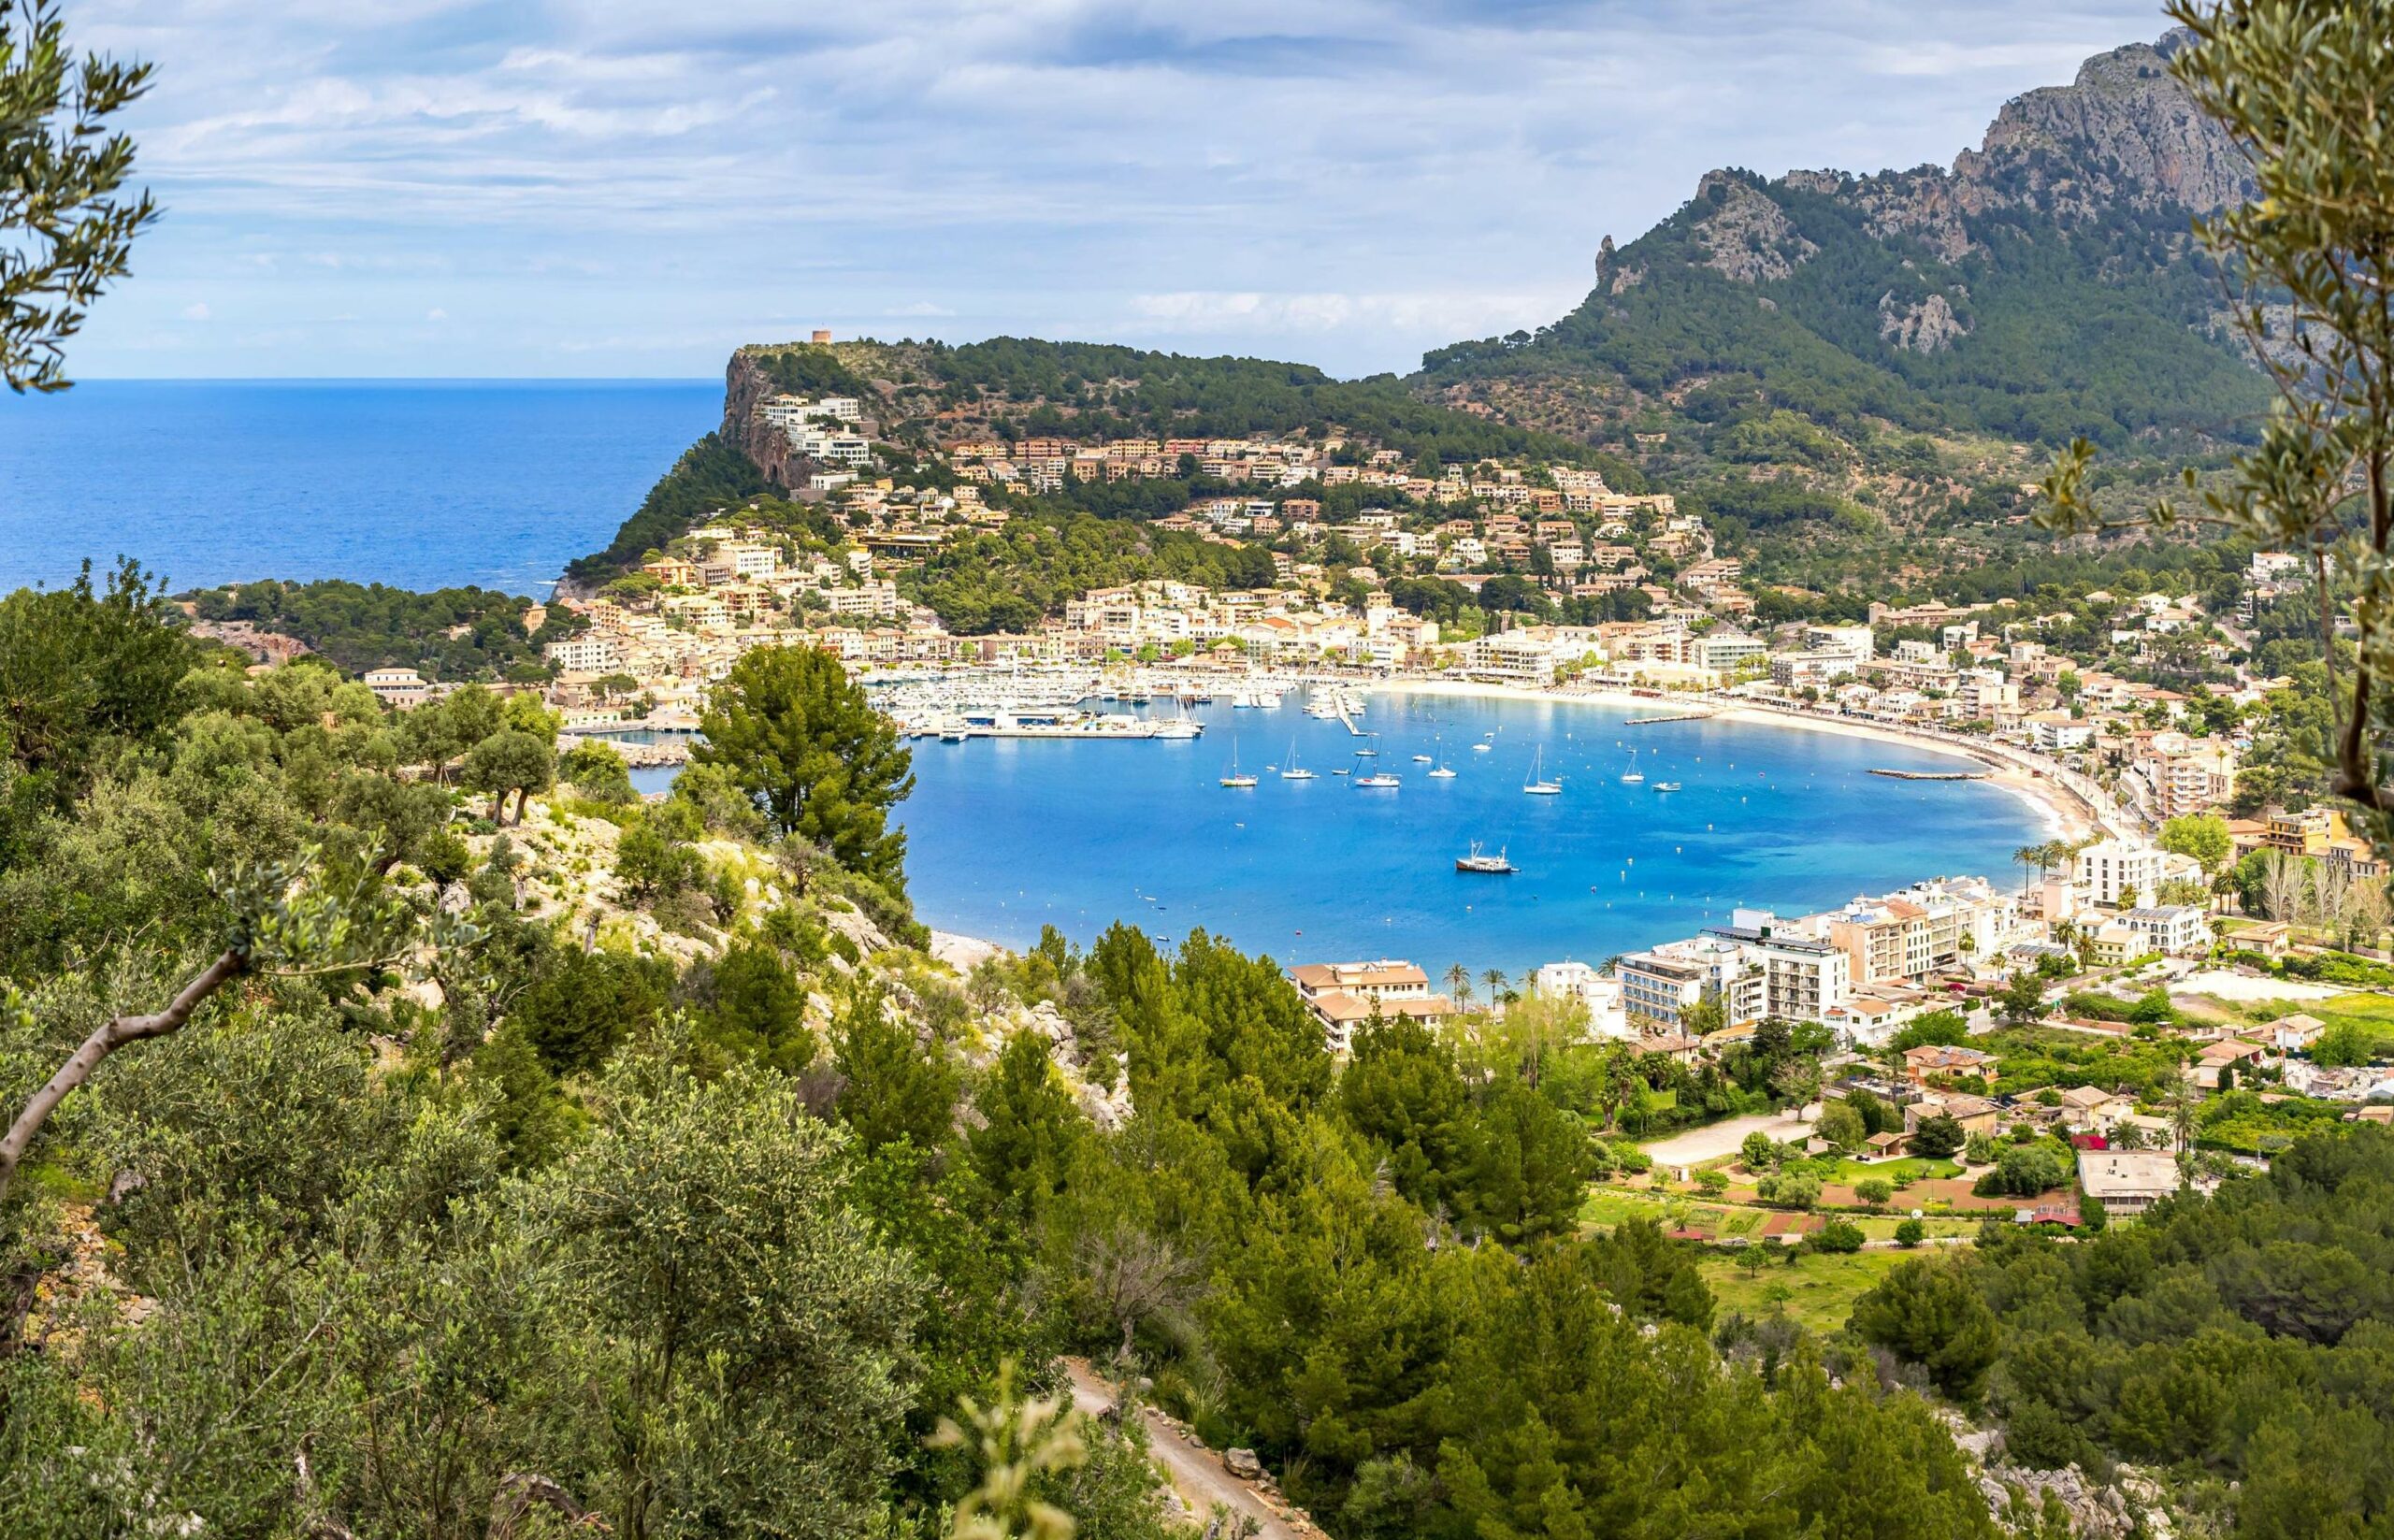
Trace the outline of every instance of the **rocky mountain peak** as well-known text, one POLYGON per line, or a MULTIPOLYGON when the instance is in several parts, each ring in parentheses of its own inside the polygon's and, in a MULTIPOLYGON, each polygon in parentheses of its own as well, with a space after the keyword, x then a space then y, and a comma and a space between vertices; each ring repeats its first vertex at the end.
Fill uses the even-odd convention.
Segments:
POLYGON ((2173 205, 2204 213, 2250 198, 2254 189, 2245 162, 2228 134, 2203 115, 2168 70, 2168 60, 2192 39, 2180 30, 2153 44, 2131 44, 2086 60, 2070 85, 2030 91, 2004 105, 1978 150, 1958 156, 1953 172, 1971 208, 2024 204, 2066 215, 2084 215, 2108 204, 2149 209, 2173 205))
MULTIPOLYGON (((2251 197, 2254 190, 2244 160, 2228 136, 2202 114, 2168 70, 2168 59, 2191 39, 2180 30, 2153 44, 2131 44, 2088 59, 2070 84, 2032 90, 2004 105, 1977 150, 1962 151, 1950 171, 1935 166, 1860 176, 1838 170, 1794 170, 1767 185, 1740 171, 1714 170, 1701 180, 1688 213, 1705 265, 1739 282, 1783 280, 1817 251, 1782 207, 1786 194, 1827 197, 1861 211, 1872 237, 1915 238, 1943 262, 1955 262, 1974 249, 1965 219, 1995 209, 2026 208, 2067 220, 2091 218, 2123 208, 2147 212, 2175 208, 2207 213, 2251 197)), ((1913 325, 1909 312, 1887 329, 1904 347, 1933 351, 1958 335, 1952 317, 1927 313, 1913 325)))

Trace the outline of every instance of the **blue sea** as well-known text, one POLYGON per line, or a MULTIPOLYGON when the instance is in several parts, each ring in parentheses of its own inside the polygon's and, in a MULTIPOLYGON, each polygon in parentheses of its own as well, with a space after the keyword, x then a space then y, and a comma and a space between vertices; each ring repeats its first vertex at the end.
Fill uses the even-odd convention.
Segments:
POLYGON ((568 560, 603 545, 682 451, 720 421, 720 381, 141 381, 100 380, 49 396, 0 395, 0 589, 70 582, 86 556, 99 568, 134 554, 175 589, 260 578, 350 578, 419 589, 468 584, 541 595, 568 560))
MULTIPOLYGON (((1085 943, 1118 915, 1169 939, 1200 925, 1286 961, 1402 955, 1438 971, 1453 961, 1517 974, 1546 960, 1600 958, 1723 921, 1741 903, 1797 914, 1940 872, 2009 876, 2012 849, 2042 837, 2041 820, 2012 796, 1984 784, 1906 783, 1868 776, 1868 769, 1950 767, 1951 759, 1801 729, 1712 723, 1625 727, 1620 712, 1592 706, 1379 694, 1370 703, 1381 757, 1359 761, 1343 727, 1305 717, 1294 696, 1278 712, 1206 709, 1207 735, 1195 742, 988 741, 916 746, 917 789, 901 812, 917 910, 931 925, 1023 946, 1048 922, 1085 943), (1452 868, 1474 841, 1509 852, 1519 875, 1467 877, 1452 868), (1361 791, 1334 770, 1377 765, 1403 778, 1395 792, 1361 791), (1561 796, 1526 797, 1520 785, 1539 750, 1561 796), (1218 786, 1233 756, 1262 781, 1247 792, 1218 786), (1440 754, 1459 775, 1434 781, 1414 753, 1440 754), (1291 746, 1319 780, 1280 780, 1291 746), (1621 784, 1633 743, 1649 782, 1621 784)), ((94 382, 55 397, 0 397, 0 588, 70 581, 80 559, 134 554, 177 588, 261 577, 342 577, 417 588, 469 583, 539 594, 570 558, 601 546, 683 449, 718 421, 717 382, 94 382)))
POLYGON ((1359 759, 1344 726, 1305 717, 1295 695, 1277 712, 1198 708, 1208 731, 1197 741, 988 740, 915 744, 916 791, 902 808, 913 892, 926 924, 1023 946, 1048 922, 1085 943, 1118 915, 1167 940, 1200 926, 1287 962, 1404 957, 1438 973, 1454 961, 1516 975, 1545 961, 1603 958, 1723 923, 1742 904, 1795 916, 1940 873, 2013 880, 2012 850, 2046 837, 2041 813, 1990 784, 1907 782, 1868 775, 1869 769, 1954 770, 1955 757, 1789 727, 1709 722, 1625 727, 1626 712, 1592 704, 1375 693, 1362 725, 1377 733, 1377 759, 1359 759), (1453 862, 1476 842, 1507 853, 1521 871, 1506 877, 1457 873, 1453 862), (1560 796, 1528 796, 1521 787, 1539 756, 1560 796), (1397 790, 1365 790, 1350 783, 1375 766, 1402 778, 1397 790), (1261 784, 1241 791, 1218 784, 1233 759, 1261 784), (1291 751, 1318 780, 1282 781, 1291 751), (1445 760, 1458 775, 1433 780, 1422 752, 1445 760), (1634 744, 1644 784, 1622 784, 1634 744))

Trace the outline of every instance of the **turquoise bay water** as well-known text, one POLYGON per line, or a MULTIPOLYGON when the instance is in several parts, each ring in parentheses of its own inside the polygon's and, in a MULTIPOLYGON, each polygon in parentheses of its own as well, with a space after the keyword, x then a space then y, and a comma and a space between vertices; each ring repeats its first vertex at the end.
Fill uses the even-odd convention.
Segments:
MULTIPOLYGON (((1300 712, 1204 711, 1211 730, 1198 742, 979 741, 916 746, 919 788, 903 809, 916 905, 930 924, 1022 946, 1048 921, 1085 943, 1118 915, 1171 939, 1200 924, 1284 961, 1391 955, 1514 972, 1560 957, 1595 958, 1682 934, 1747 902, 1799 913, 1939 872, 2008 873, 2011 849, 2041 836, 2039 820, 2017 799, 1986 785, 1900 783, 1867 776, 1868 768, 1937 768, 1950 759, 1796 729, 1704 723, 1623 728, 1621 712, 1589 706, 1381 695, 1369 714, 1399 791, 1363 792, 1331 771, 1354 765, 1345 729, 1300 712), (1458 875, 1452 862, 1475 840, 1507 848, 1521 872, 1502 878, 1458 875), (1675 796, 1620 784, 1629 742, 1653 778, 1684 782, 1675 796), (1536 747, 1565 791, 1535 799, 1519 790, 1536 747), (1233 745, 1262 784, 1249 792, 1219 788, 1233 745), (1437 782, 1409 757, 1438 741, 1459 777, 1437 782), (1274 774, 1292 741, 1320 780, 1288 784, 1274 774), (1467 751, 1486 732, 1493 752, 1467 751)), ((61 397, 0 397, 0 587, 69 581, 80 558, 133 554, 178 587, 266 576, 343 577, 420 589, 466 583, 539 593, 569 558, 598 546, 720 410, 716 382, 483 381, 223 382, 87 381, 61 397)))
POLYGON ((177 589, 247 579, 340 577, 420 589, 464 583, 539 595, 569 560, 603 544, 683 450, 720 419, 720 381, 85 381, 56 396, 0 396, 0 589, 70 582, 84 557, 103 568, 130 554, 177 589))
POLYGON ((1286 962, 1404 956, 1436 973, 1454 961, 1512 973, 1564 957, 1593 961, 1728 921, 1733 906, 1770 907, 1791 916, 1940 873, 2012 877, 2012 850, 2043 837, 2041 815, 2015 796, 1985 784, 1903 782, 1868 775, 1868 769, 1954 770, 1954 757, 1792 727, 1703 722, 1625 727, 1626 712, 1594 705, 1377 693, 1363 724, 1378 732, 1378 760, 1357 760, 1344 727, 1305 717, 1293 695, 1279 712, 1198 709, 1208 732, 1195 742, 992 740, 915 745, 917 789, 902 810, 916 908, 929 925, 1022 946, 1047 922, 1084 943, 1118 916, 1170 940, 1199 925, 1286 962), (1472 841, 1507 849, 1519 874, 1478 877, 1452 870, 1472 841), (1395 791, 1361 790, 1332 770, 1375 765, 1403 779, 1395 791), (1524 795, 1521 785, 1538 749, 1561 796, 1524 795), (1219 787, 1234 754, 1262 781, 1252 791, 1219 787), (1438 753, 1459 774, 1435 781, 1413 754, 1438 753), (1314 782, 1279 780, 1292 743, 1314 782), (1647 783, 1622 784, 1632 744, 1647 783), (1493 733, 1490 753, 1467 747, 1493 733))

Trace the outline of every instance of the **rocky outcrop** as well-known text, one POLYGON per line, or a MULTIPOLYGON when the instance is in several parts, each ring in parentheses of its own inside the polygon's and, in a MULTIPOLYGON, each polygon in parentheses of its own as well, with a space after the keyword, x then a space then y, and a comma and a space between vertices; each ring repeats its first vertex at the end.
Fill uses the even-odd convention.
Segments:
POLYGON ((1700 180, 1695 207, 1700 211, 1693 231, 1709 254, 1705 264, 1735 281, 1752 283, 1784 279, 1818 251, 1817 245, 1801 235, 1781 207, 1746 179, 1733 172, 1712 171, 1700 180))
POLYGON ((740 446, 768 480, 785 488, 800 487, 815 468, 813 461, 795 453, 785 432, 757 417, 757 409, 779 389, 766 371, 745 348, 735 352, 728 365, 722 438, 740 446))
POLYGON ((1969 326, 1957 316, 1944 294, 1934 293, 1911 304, 1899 303, 1891 290, 1879 300, 1880 335, 1897 348, 1915 353, 1927 353, 1942 351, 1969 333, 1969 326))
POLYGON ((2191 40, 2179 31, 2153 45, 2133 44, 2085 61, 2071 85, 2034 90, 2005 104, 1977 151, 1964 151, 1953 170, 1964 205, 1973 209, 2020 204, 2068 216, 2085 216, 2115 204, 2148 210, 2176 206, 2202 214, 2248 199, 2256 192, 2246 165, 2228 133, 2199 112, 2191 97, 2169 73, 2168 59, 2191 40))
MULTIPOLYGON (((2254 196, 2255 187, 2237 147, 2168 72, 2168 58, 2186 44, 2186 34, 2175 32, 2156 44, 2133 44, 2087 60, 2071 84, 2031 91, 2003 106, 1978 150, 1962 151, 1950 170, 1932 166, 1860 177, 1834 170, 1795 170, 1764 188, 1737 172, 1715 170, 1702 179, 1689 210, 1706 265, 1740 282, 1783 280, 1815 250, 1781 205, 1785 193, 1826 198, 1861 212, 1867 231, 1882 240, 1914 239, 1940 262, 1957 262, 1976 249, 1968 218, 2006 207, 2030 209, 2066 220, 2097 217, 2113 209, 2212 211, 2254 196)), ((1962 334, 1924 316, 1926 326, 1904 326, 1914 351, 1935 351, 1962 334)), ((1598 265, 1618 293, 1625 277, 1607 251, 1598 265)))

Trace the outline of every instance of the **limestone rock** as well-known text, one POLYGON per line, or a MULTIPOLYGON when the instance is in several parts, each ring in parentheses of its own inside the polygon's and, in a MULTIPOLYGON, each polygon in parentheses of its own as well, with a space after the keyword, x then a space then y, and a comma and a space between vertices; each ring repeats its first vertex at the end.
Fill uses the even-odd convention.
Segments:
POLYGON ((2202 214, 2246 200, 2256 192, 2245 162, 2224 129, 2203 115, 2168 70, 2168 59, 2191 40, 2182 30, 2164 36, 2157 45, 2133 44, 2087 60, 2070 86, 2034 90, 2004 105, 1979 150, 1958 157, 1954 171, 1970 209, 2020 203, 2068 214, 2094 212, 2105 204, 2123 202, 2142 209, 2179 205, 2202 214))
POLYGON ((1943 293, 1933 293, 1910 306, 1898 302, 1891 290, 1879 299, 1880 336, 1902 350, 1924 353, 1941 352, 1969 332, 1969 327, 1956 314, 1943 293))
POLYGON ((1697 206, 1710 205, 1712 211, 1701 216, 1695 226, 1695 237, 1709 253, 1705 264, 1736 281, 1750 283, 1785 279, 1819 248, 1800 234, 1780 205, 1742 177, 1716 169, 1700 180, 1696 199, 1697 206))
POLYGON ((1252 1482, 1262 1478, 1265 1472, 1256 1453, 1251 1448, 1233 1447, 1223 1451, 1221 1461, 1226 1473, 1238 1479, 1252 1482))

